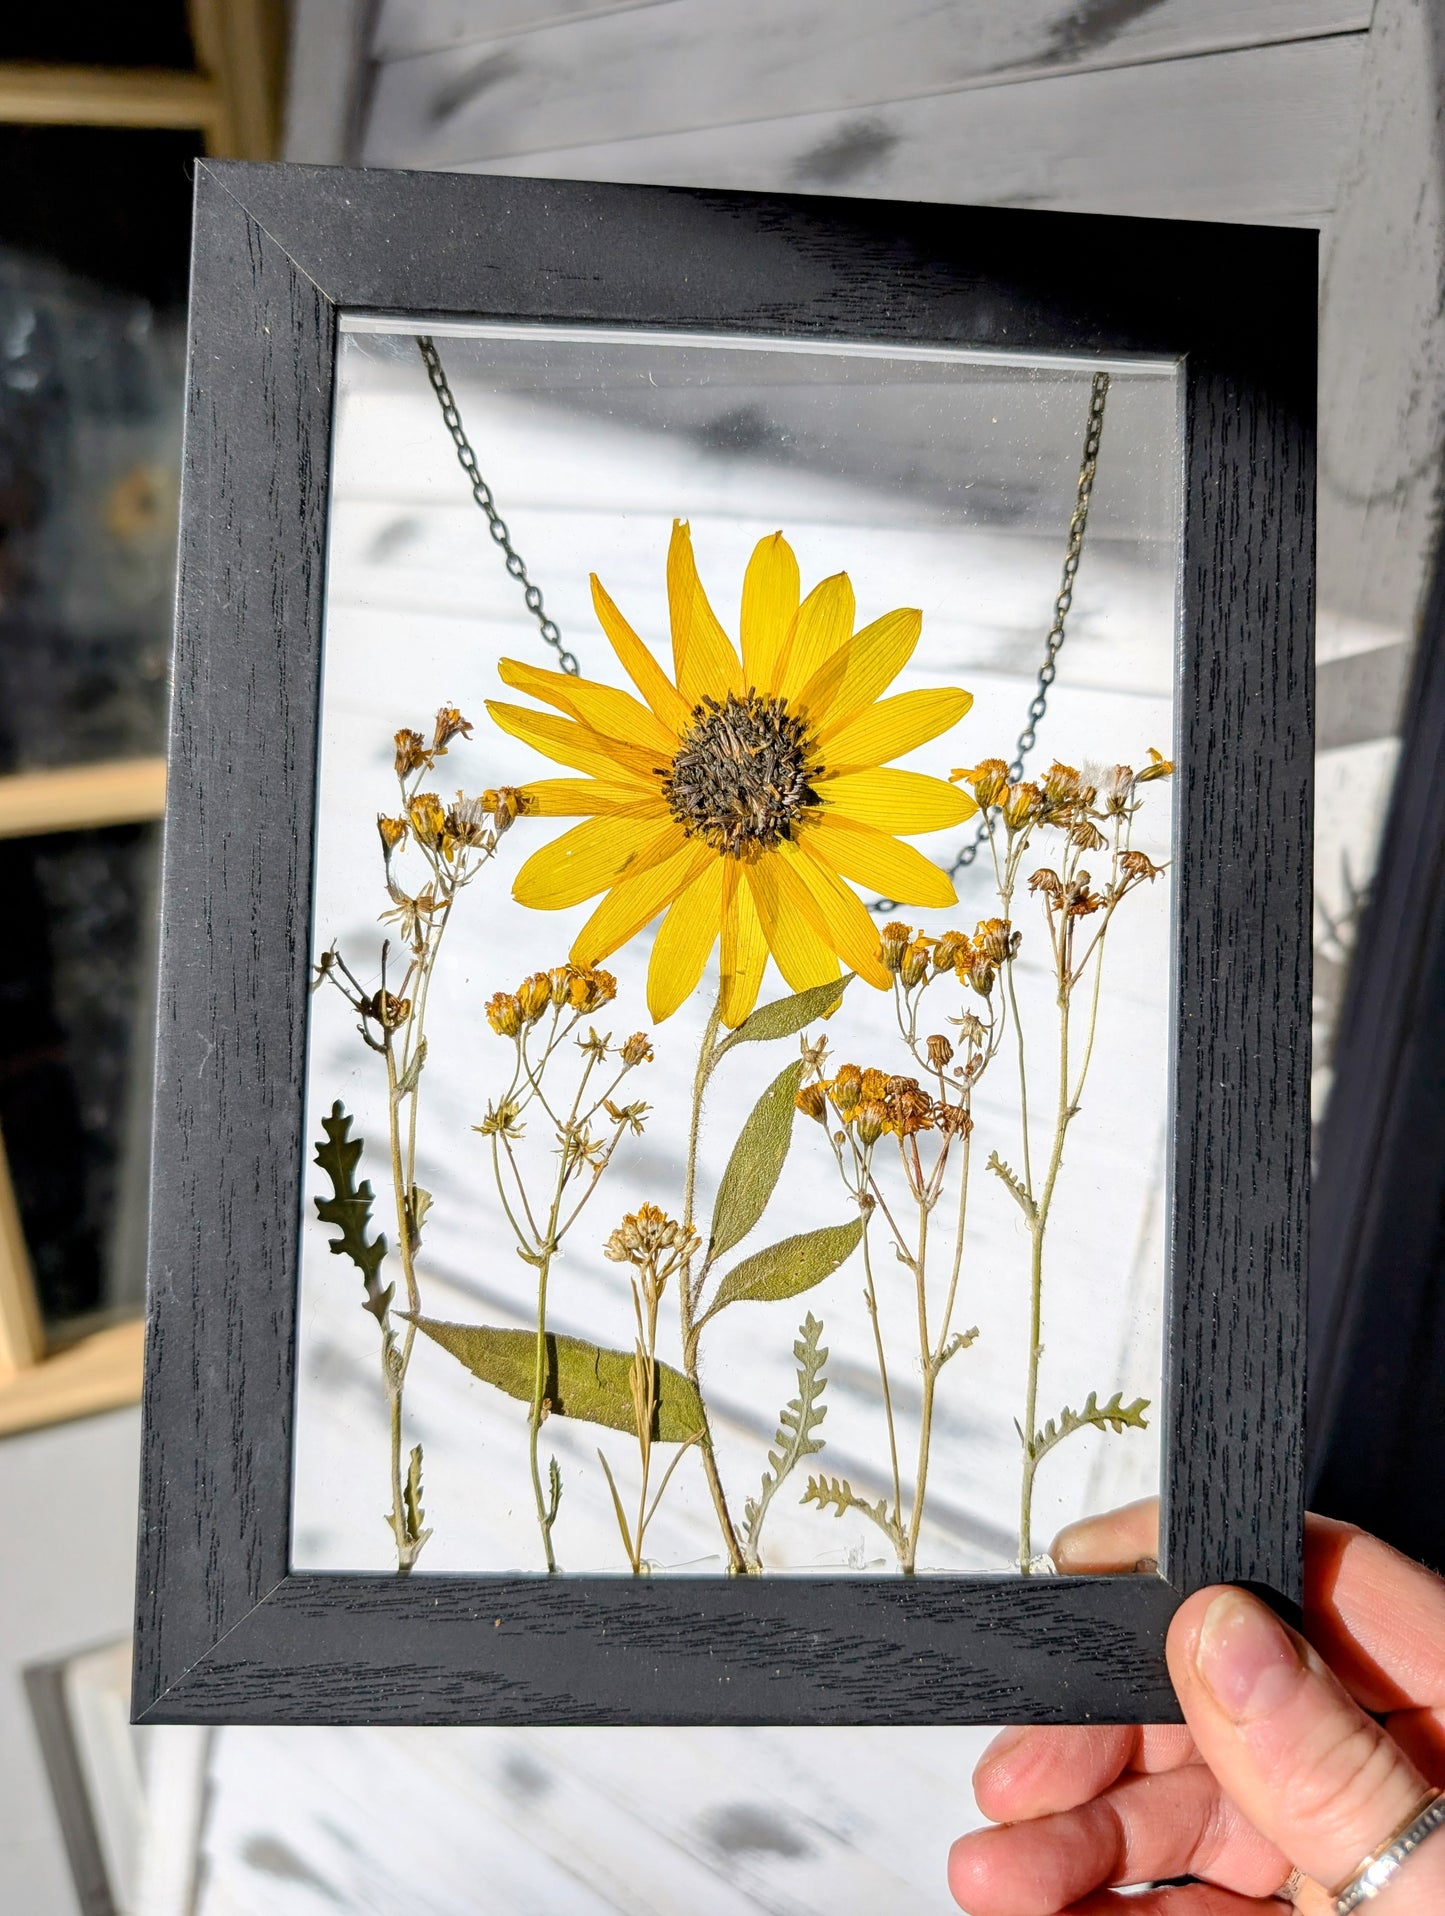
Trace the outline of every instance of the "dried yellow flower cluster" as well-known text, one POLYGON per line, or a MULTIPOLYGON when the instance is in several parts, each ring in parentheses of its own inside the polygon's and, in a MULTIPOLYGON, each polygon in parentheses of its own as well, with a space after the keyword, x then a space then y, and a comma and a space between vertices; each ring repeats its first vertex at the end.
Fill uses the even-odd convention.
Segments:
POLYGON ((936 939, 897 921, 884 926, 880 940, 880 955, 885 968, 898 982, 906 994, 915 990, 941 975, 951 973, 986 997, 991 993, 998 969, 1018 952, 1020 935, 1007 919, 993 918, 981 921, 972 935, 951 930, 936 939))
MULTIPOLYGON (((500 1036, 513 1038, 540 1021, 549 1009, 584 1014, 596 1011, 616 997, 617 979, 605 970, 567 965, 532 974, 513 992, 498 992, 487 1002, 486 1015, 493 1030, 500 1036)), ((629 1044, 646 1043, 645 1034, 636 1034, 629 1044)), ((641 1056, 627 1062, 644 1062, 641 1056)))
MULTIPOLYGON (((929 1129, 966 1135, 973 1123, 962 1106, 934 1099, 915 1079, 845 1063, 834 1076, 803 1087, 796 1095, 796 1108, 819 1123, 827 1123, 829 1108, 845 1128, 853 1130, 861 1146, 869 1148, 885 1135, 911 1137, 929 1129)), ((937 1041, 947 1047, 946 1038, 937 1041)))

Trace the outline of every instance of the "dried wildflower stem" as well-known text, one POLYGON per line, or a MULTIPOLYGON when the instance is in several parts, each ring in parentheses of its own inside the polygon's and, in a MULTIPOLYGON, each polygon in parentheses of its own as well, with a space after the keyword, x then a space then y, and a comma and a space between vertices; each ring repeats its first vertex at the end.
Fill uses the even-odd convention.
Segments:
MULTIPOLYGON (((574 1133, 586 1087, 596 1061, 596 1053, 588 1053, 562 1135, 558 1171, 553 1190, 545 1232, 538 1250, 536 1302, 536 1345, 533 1392, 529 1415, 529 1466, 547 1572, 557 1571, 552 1535, 557 1513, 556 1501, 544 1493, 540 1468, 539 1445, 541 1428, 550 1407, 546 1398, 547 1347, 547 1291, 553 1257, 558 1246, 562 1204, 572 1167, 566 1142, 574 1133)), ((519 1056, 525 1064, 525 1040, 519 1044, 519 1056)), ((559 1012, 554 1009, 553 1022, 554 1044, 559 1012)), ((591 1180, 593 1190, 601 1172, 591 1180)))
POLYGON ((490 1140, 493 1175, 502 1209, 514 1236, 519 1256, 536 1271, 533 1378, 528 1411, 528 1462, 545 1565, 550 1574, 557 1568, 552 1536, 561 1500, 561 1475, 555 1457, 550 1460, 545 1487, 540 1455, 540 1429, 556 1407, 548 1399, 549 1344, 548 1301, 554 1257, 602 1180, 625 1132, 641 1132, 647 1107, 640 1103, 618 1108, 610 1099, 625 1075, 654 1055, 644 1033, 637 1033, 617 1047, 593 1028, 575 1043, 583 1058, 570 1100, 549 1098, 545 1081, 561 1047, 575 1033, 583 1017, 614 999, 617 982, 608 972, 566 964, 528 977, 516 991, 494 993, 485 1010, 493 1031, 513 1043, 512 1075, 505 1091, 476 1129, 490 1140), (535 1105, 554 1127, 557 1163, 543 1220, 529 1198, 524 1167, 514 1146, 524 1137, 523 1116, 535 1105), (604 1090, 594 1094, 594 1074, 609 1055, 617 1066, 604 1090), (611 1133, 594 1134, 593 1123, 604 1109, 611 1133), (539 1032, 537 1056, 529 1047, 532 1033, 539 1032))
POLYGON ((1061 874, 1046 867, 1034 873, 1029 888, 1041 896, 1053 963, 1058 1024, 1057 1091, 1052 1139, 1041 1186, 1034 1185, 1025 1035, 1015 977, 1019 935, 1010 933, 1002 961, 1006 998, 1015 1033, 1022 1137, 1022 1178, 1016 1178, 995 1156, 989 1162, 1021 1206, 1030 1236, 1030 1318, 1024 1418, 1019 1430, 1023 1454, 1020 1485, 1019 1568, 1027 1576, 1033 1569, 1032 1513, 1034 1484, 1039 1463, 1060 1436, 1089 1418, 1039 1430, 1038 1403, 1042 1357, 1045 1246, 1069 1127, 1078 1114, 1096 1039, 1106 940, 1116 907, 1133 888, 1162 871, 1128 846, 1132 820, 1139 807, 1138 786, 1173 770, 1161 755, 1151 752, 1151 765, 1138 774, 1118 765, 1105 774, 1101 790, 1068 767, 1054 765, 1042 785, 1006 785, 1002 761, 987 761, 968 777, 984 810, 998 893, 1006 914, 1010 911, 1020 866, 1036 825, 1057 827, 1066 834, 1061 874), (1072 1053, 1074 992, 1093 967, 1082 1056, 1076 1066, 1072 1053), (1102 894, 1094 892, 1081 860, 1086 851, 1106 851, 1110 859, 1110 879, 1102 894), (1080 957, 1075 956, 1076 930, 1083 919, 1097 915, 1099 920, 1080 957))
MULTIPOLYGON (((684 1372, 702 1401, 704 1422, 698 1439, 705 1474, 733 1574, 744 1574, 747 1567, 720 1477, 705 1399, 702 1395, 697 1366, 700 1327, 696 1315, 707 1267, 705 1258, 698 1279, 693 1279, 690 1254, 683 1264, 678 1289, 684 1372)), ((683 1220, 684 1230, 694 1230, 697 1166, 702 1110, 707 1084, 727 1041, 719 1044, 718 1035, 722 1022, 722 989, 713 1005, 700 1045, 691 1101, 684 1187, 683 1220)))
POLYGON ((901 1482, 896 1428, 885 1348, 879 1316, 876 1287, 872 1265, 869 1224, 872 1216, 865 1222, 862 1243, 865 1283, 865 1301, 871 1322, 881 1387, 887 1433, 893 1497, 892 1510, 894 1525, 902 1526, 901 1482))
MULTIPOLYGON (((524 803, 516 792, 492 792, 468 800, 460 791, 451 807, 420 787, 456 738, 470 737, 471 727, 456 708, 445 705, 438 711, 430 743, 408 728, 395 733, 394 769, 400 803, 399 816, 378 816, 385 882, 393 906, 382 917, 399 925, 409 960, 398 991, 388 988, 389 941, 382 944, 380 990, 368 995, 334 946, 318 965, 318 981, 329 978, 358 1013, 360 1034, 367 1047, 382 1054, 386 1068, 388 1141, 399 1254, 410 1315, 421 1310, 415 1260, 430 1196, 416 1185, 420 1087, 427 1049, 426 1014, 429 991, 457 894, 493 856, 499 839, 524 803), (393 862, 399 851, 421 858, 427 880, 413 896, 400 882, 393 862)), ((409 1571, 427 1538, 420 1517, 420 1447, 403 1470, 404 1390, 416 1332, 410 1324, 399 1345, 387 1319, 383 1321, 382 1368, 389 1403, 392 1509, 388 1521, 397 1545, 399 1572, 409 1571)))

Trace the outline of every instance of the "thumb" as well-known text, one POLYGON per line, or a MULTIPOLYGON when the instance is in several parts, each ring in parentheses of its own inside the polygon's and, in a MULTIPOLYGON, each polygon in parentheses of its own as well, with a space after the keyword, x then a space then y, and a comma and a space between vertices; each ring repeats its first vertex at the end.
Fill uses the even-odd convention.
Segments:
MULTIPOLYGON (((1357 1706, 1312 1649, 1259 1602, 1238 1589, 1218 1588, 1197 1593, 1182 1605, 1171 1626, 1167 1649, 1170 1673, 1200 1754, 1230 1801, 1305 1874, 1331 1890, 1351 1880, 1371 1852, 1387 1844, 1422 1807, 1431 1787, 1383 1729, 1357 1706)), ((1445 1910, 1445 1842, 1444 1838, 1411 1856, 1391 1890, 1391 1916, 1445 1910)))

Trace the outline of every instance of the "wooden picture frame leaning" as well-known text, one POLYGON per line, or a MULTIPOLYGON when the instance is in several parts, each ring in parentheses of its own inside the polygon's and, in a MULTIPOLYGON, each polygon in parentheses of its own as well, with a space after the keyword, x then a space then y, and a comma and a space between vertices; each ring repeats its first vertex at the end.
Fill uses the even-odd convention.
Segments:
POLYGON ((1169 1615, 1188 1591, 1222 1578, 1248 1583, 1288 1610, 1300 1597, 1308 1082, 1315 237, 1305 232, 478 177, 204 164, 198 168, 190 375, 165 880, 134 1706, 141 1721, 692 1723, 1173 1720, 1162 1646, 1169 1615), (1184 463, 1175 858, 1177 964, 1161 1549, 1159 1573, 1121 1578, 663 1578, 301 1575, 289 1569, 295 1325, 320 659, 337 316, 346 309, 436 320, 481 316, 1174 359, 1182 363, 1184 463))

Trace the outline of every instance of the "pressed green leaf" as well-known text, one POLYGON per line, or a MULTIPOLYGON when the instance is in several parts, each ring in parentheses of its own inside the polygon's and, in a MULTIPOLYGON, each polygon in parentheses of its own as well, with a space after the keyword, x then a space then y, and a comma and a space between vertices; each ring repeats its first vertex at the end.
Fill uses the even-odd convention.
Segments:
POLYGON ((419 1550, 431 1533, 425 1526, 425 1513, 422 1506, 422 1468, 423 1454, 421 1445, 415 1445, 411 1452, 404 1492, 404 1504, 406 1540, 419 1550))
POLYGON ((427 1041, 424 1036, 420 1041, 408 1065, 398 1078, 395 1090, 395 1094, 398 1100, 416 1091, 427 1054, 427 1041))
MULTIPOLYGON (((547 1335, 544 1392, 552 1414, 587 1421, 636 1435, 638 1426, 630 1381, 635 1354, 605 1349, 578 1338, 551 1334, 547 1335)), ((420 1332, 452 1354, 479 1379, 526 1403, 533 1399, 537 1339, 534 1332, 406 1317, 420 1332)), ((656 1372, 657 1404, 654 1415, 653 1441, 685 1442, 703 1428, 704 1416, 698 1391, 680 1371, 659 1362, 656 1372)))
POLYGON ((1013 1196, 1031 1224, 1037 1220, 1037 1207, 1022 1182, 995 1150, 987 1161, 987 1169, 997 1175, 1013 1196))
POLYGON ((1102 1406, 1098 1404, 1096 1392, 1090 1392, 1082 1411, 1063 1408, 1057 1421, 1051 1418, 1035 1435, 1032 1445, 1026 1447, 1035 1462, 1073 1432, 1086 1427, 1107 1429, 1118 1435, 1127 1428, 1148 1429, 1144 1413, 1149 1407, 1149 1400, 1138 1398, 1125 1406, 1119 1390, 1102 1406))
POLYGON ((715 1258, 737 1245, 758 1222, 777 1185, 790 1145, 796 1108, 795 1099, 805 1065, 800 1057, 783 1070, 758 1100, 740 1133, 722 1177, 713 1211, 710 1253, 715 1258))
POLYGON ((794 1034, 815 1020, 831 1016, 841 1003, 843 994, 854 975, 850 973, 843 976, 760 1007, 748 1016, 726 1042, 729 1048, 734 1043, 773 1040, 794 1034))
POLYGON ((825 1227, 780 1241, 744 1259, 723 1278, 707 1316, 736 1301, 777 1301, 802 1293, 824 1280, 846 1260, 861 1239, 864 1224, 861 1218, 842 1225, 825 1227))
POLYGON ((758 1499, 746 1499, 743 1547, 746 1564, 755 1571, 761 1568, 760 1550, 761 1532, 773 1495, 803 1457, 822 1451, 825 1441, 817 1434, 829 1408, 821 1402, 827 1381, 822 1369, 830 1353, 819 1342, 824 1325, 809 1312, 792 1349, 797 1367, 798 1395, 781 1410, 773 1447, 768 1452, 768 1469, 763 1473, 758 1499))
POLYGON ((333 1197, 314 1199, 320 1220, 339 1228, 342 1236, 328 1240, 331 1253, 348 1257, 362 1273, 365 1296, 364 1308, 384 1324, 395 1286, 381 1284, 380 1271, 388 1247, 383 1233, 367 1240, 374 1198, 369 1181, 354 1184, 355 1171, 363 1151, 363 1140, 349 1136, 352 1119, 339 1100, 321 1123, 327 1139, 316 1146, 315 1161, 332 1181, 333 1197))
POLYGON ((897 1543, 903 1534, 888 1514, 886 1500, 881 1498, 872 1504, 857 1494, 845 1479, 820 1475, 808 1479, 801 1503, 814 1503, 822 1511, 832 1508, 836 1518, 841 1518, 851 1509, 867 1517, 897 1543))

